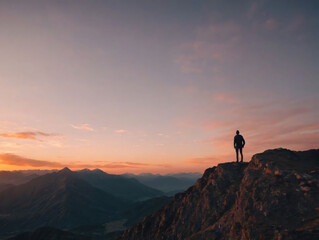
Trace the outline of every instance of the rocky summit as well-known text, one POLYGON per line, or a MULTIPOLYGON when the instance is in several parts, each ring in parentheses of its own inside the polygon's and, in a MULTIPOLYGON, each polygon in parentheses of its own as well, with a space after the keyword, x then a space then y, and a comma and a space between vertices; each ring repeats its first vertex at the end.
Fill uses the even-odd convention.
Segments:
POLYGON ((254 239, 319 239, 319 149, 300 152, 292 151, 285 149, 275 149, 254 155, 249 163, 226 163, 207 169, 202 177, 196 183, 185 192, 175 195, 168 204, 122 234, 118 239, 163 240, 193 240, 216 239, 239 239, 243 240, 254 239))

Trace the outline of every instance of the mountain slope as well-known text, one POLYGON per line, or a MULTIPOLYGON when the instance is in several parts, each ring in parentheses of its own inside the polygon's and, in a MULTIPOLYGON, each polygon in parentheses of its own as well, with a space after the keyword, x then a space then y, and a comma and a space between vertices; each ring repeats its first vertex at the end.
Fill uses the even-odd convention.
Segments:
POLYGON ((1 183, 0 184, 0 192, 5 190, 9 188, 15 186, 13 184, 1 183))
POLYGON ((117 175, 108 174, 99 169, 93 170, 83 169, 85 170, 77 171, 76 173, 78 177, 88 182, 95 187, 100 189, 119 198, 127 200, 137 201, 144 200, 156 197, 163 196, 162 192, 153 188, 147 186, 132 178, 127 178, 117 175))
POLYGON ((169 201, 170 197, 158 197, 160 198, 155 198, 140 202, 136 202, 127 209, 125 209, 117 214, 113 220, 105 224, 85 226, 81 226, 70 230, 72 232, 82 236, 86 236, 87 238, 97 240, 97 239, 110 240, 114 240, 115 237, 120 235, 125 229, 127 229, 136 223, 140 221, 146 216, 151 214, 165 205, 169 201))
POLYGON ((134 175, 132 176, 140 182, 146 185, 147 186, 157 189, 167 194, 168 193, 174 193, 181 192, 185 190, 194 184, 198 178, 195 177, 193 178, 177 177, 165 175, 164 176, 160 175, 146 174, 148 175, 134 175))
POLYGON ((17 185, 25 183, 39 176, 39 175, 31 173, 29 174, 25 173, 21 171, 0 171, 0 183, 5 184, 10 184, 17 185))
POLYGON ((195 185, 183 193, 175 195, 171 201, 164 207, 123 233, 118 239, 141 239, 145 240, 152 239, 196 240, 207 239, 318 239, 319 229, 319 190, 319 150, 311 150, 303 152, 295 152, 283 149, 267 150, 261 154, 254 155, 251 162, 242 164, 230 163, 221 164, 216 167, 207 169, 202 177, 197 181, 195 185))
POLYGON ((194 185, 198 178, 199 178, 203 175, 202 174, 194 172, 195 173, 179 173, 162 175, 158 174, 147 173, 137 174, 139 175, 131 174, 123 174, 122 176, 126 177, 127 178, 133 178, 137 180, 143 184, 152 188, 157 189, 165 193, 166 196, 171 196, 179 192, 183 192, 184 191, 191 186, 194 185))
POLYGON ((24 230, 31 230, 43 226, 48 226, 64 228, 68 228, 85 224, 96 224, 106 222, 114 213, 125 205, 123 201, 92 186, 83 180, 76 177, 73 172, 66 168, 58 172, 44 175, 36 178, 24 184, 10 188, 0 193, 0 234, 6 234, 24 230))

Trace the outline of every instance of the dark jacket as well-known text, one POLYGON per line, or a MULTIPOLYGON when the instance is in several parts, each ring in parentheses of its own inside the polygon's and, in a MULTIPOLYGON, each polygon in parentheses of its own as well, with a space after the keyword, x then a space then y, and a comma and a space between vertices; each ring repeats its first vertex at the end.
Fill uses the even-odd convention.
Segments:
POLYGON ((234 147, 237 148, 243 148, 245 144, 245 140, 244 140, 243 136, 238 134, 238 136, 237 134, 234 138, 234 147))

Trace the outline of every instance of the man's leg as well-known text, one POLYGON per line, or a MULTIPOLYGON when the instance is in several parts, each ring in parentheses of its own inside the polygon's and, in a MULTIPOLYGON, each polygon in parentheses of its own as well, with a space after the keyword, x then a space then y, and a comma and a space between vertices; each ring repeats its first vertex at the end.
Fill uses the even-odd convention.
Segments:
POLYGON ((243 157, 242 148, 240 148, 241 160, 242 163, 243 161, 243 157))
POLYGON ((238 148, 234 148, 236 149, 236 158, 238 164, 238 148))

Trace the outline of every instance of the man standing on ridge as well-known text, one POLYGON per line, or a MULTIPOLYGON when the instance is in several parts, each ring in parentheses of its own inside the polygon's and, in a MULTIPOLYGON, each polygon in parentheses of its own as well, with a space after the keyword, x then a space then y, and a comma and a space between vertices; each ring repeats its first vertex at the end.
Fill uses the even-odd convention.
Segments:
POLYGON ((240 151, 241 157, 241 162, 243 162, 243 158, 242 149, 244 147, 245 143, 245 141, 242 135, 239 134, 239 129, 238 131, 237 129, 236 134, 234 138, 234 147, 236 150, 236 154, 237 164, 238 162, 238 150, 240 151))

